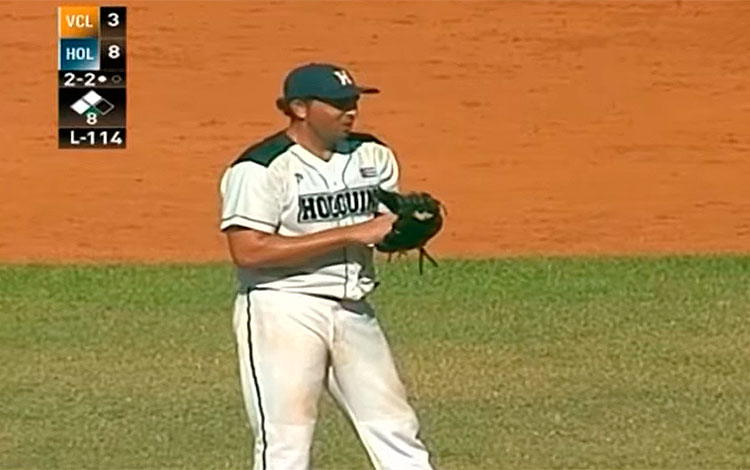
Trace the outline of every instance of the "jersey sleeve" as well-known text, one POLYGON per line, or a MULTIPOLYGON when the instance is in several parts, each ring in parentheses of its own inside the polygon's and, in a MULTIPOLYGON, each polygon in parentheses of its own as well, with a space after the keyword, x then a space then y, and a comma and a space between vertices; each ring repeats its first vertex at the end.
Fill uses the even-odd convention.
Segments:
MULTIPOLYGON (((393 152, 389 147, 382 146, 381 161, 379 176, 379 187, 385 190, 393 192, 399 192, 399 169, 398 162, 393 152)), ((378 203, 378 212, 383 213, 390 212, 390 210, 382 203, 378 203)))
POLYGON ((243 162, 227 169, 222 178, 220 186, 222 204, 220 230, 225 230, 233 225, 261 231, 267 233, 275 233, 280 222, 281 204, 277 189, 267 168, 253 162, 243 162))
POLYGON ((379 181, 379 185, 381 188, 389 191, 398 192, 399 188, 399 169, 398 162, 392 150, 387 147, 383 147, 382 158, 382 162, 380 166, 379 181))

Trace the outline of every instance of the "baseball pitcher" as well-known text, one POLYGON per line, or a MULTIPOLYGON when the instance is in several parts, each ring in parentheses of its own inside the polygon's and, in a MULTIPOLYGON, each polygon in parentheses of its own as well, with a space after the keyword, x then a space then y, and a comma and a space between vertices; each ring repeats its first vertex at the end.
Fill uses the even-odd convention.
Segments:
MULTIPOLYGON (((399 169, 392 150, 372 135, 352 132, 361 94, 377 93, 378 89, 358 86, 347 69, 328 64, 306 64, 289 72, 276 106, 289 118, 289 127, 247 148, 222 175, 221 186, 222 210, 220 228, 226 235, 231 256, 237 268, 239 291, 234 305, 233 326, 237 341, 241 386, 247 413, 254 435, 254 470, 307 469, 320 394, 325 387, 352 421, 375 469, 431 469, 428 452, 418 436, 418 422, 392 360, 390 349, 367 298, 378 285, 373 264, 373 247, 395 237, 393 229, 404 224, 382 203, 384 194, 397 194, 399 169)), ((420 210, 416 219, 424 224, 425 210, 420 210)))

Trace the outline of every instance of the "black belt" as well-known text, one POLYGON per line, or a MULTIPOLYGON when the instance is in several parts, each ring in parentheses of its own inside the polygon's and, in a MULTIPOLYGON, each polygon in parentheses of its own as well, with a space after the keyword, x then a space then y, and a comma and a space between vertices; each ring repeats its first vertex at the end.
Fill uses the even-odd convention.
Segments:
MULTIPOLYGON (((342 298, 330 295, 310 293, 292 292, 284 291, 276 289, 269 288, 263 287, 257 287, 253 288, 251 287, 247 291, 259 290, 281 292, 292 293, 311 296, 318 298, 329 300, 337 302, 341 302, 346 300, 342 298)), ((346 299, 347 300, 351 299, 346 299)))
MULTIPOLYGON (((339 302, 344 301, 345 299, 333 296, 321 294, 306 294, 304 295, 309 295, 311 296, 334 301, 339 302)), ((350 300, 351 299, 346 299, 346 300, 350 300)))

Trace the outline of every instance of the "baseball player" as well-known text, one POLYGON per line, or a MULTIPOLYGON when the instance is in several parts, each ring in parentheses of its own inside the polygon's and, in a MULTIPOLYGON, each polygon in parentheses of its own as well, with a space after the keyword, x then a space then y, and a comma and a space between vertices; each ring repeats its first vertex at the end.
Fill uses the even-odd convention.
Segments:
POLYGON ((375 187, 396 191, 399 173, 394 153, 374 136, 352 132, 361 94, 377 93, 378 89, 357 86, 348 70, 329 64, 306 64, 289 72, 276 106, 289 118, 289 127, 247 148, 225 172, 221 181, 222 215, 220 228, 227 235, 230 254, 237 267, 239 290, 234 307, 233 326, 237 341, 241 384, 245 405, 254 436, 254 470, 307 469, 320 394, 325 386, 352 422, 375 469, 431 469, 428 452, 418 436, 418 422, 396 370, 391 353, 367 297, 378 285, 373 265, 373 245, 381 241, 396 218, 377 203, 375 187))

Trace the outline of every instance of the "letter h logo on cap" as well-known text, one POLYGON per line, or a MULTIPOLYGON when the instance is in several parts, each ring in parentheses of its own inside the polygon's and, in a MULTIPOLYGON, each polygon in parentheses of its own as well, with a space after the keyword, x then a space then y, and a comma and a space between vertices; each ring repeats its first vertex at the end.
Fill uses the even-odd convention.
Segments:
POLYGON ((353 81, 346 71, 344 70, 334 70, 333 72, 340 82, 342 86, 353 85, 353 81))

